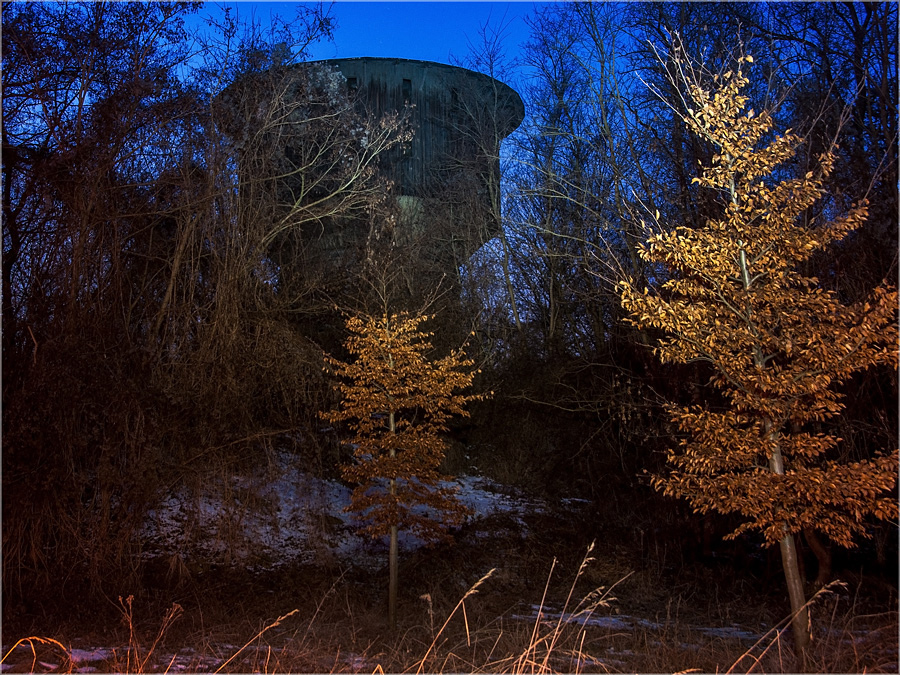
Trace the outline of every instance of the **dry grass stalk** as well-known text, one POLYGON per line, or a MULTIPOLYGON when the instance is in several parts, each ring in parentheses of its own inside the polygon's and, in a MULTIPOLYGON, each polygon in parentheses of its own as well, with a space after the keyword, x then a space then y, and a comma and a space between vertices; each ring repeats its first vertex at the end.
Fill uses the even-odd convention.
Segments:
MULTIPOLYGON (((496 568, 492 568, 469 588, 469 589, 458 602, 438 632, 433 639, 419 663, 416 673, 419 675, 423 670, 425 664, 429 656, 452 618, 462 606, 464 611, 464 604, 466 599, 478 592, 478 588, 496 571, 496 568)), ((467 619, 465 621, 465 628, 467 640, 467 644, 471 644, 469 627, 467 619)))
POLYGON ((59 648, 66 657, 66 668, 59 668, 60 672, 70 672, 73 664, 70 651, 61 643, 55 639, 35 636, 30 636, 18 640, 0 659, 0 664, 3 664, 12 653, 22 644, 27 643, 31 649, 33 657, 30 672, 34 672, 38 657, 34 645, 36 643, 44 644, 59 648))
MULTIPOLYGON (((569 610, 574 595, 575 587, 587 567, 595 559, 590 556, 596 542, 592 542, 589 546, 569 589, 566 599, 558 617, 547 634, 541 635, 541 625, 547 623, 542 619, 549 586, 556 563, 554 558, 537 613, 531 639, 526 649, 513 663, 512 673, 544 673, 553 672, 550 663, 552 657, 563 653, 576 664, 576 672, 580 672, 582 665, 587 659, 583 651, 583 645, 586 638, 586 629, 582 627, 576 640, 578 645, 575 649, 566 651, 559 648, 563 638, 565 626, 573 620, 580 620, 585 627, 591 616, 599 607, 606 606, 613 598, 609 596, 610 590, 599 586, 581 600, 569 614, 569 610), (541 656, 538 651, 544 651, 541 656)), ((625 580, 630 574, 616 582, 613 587, 625 580)))
MULTIPOLYGON (((779 664, 783 671, 784 661, 783 649, 791 649, 782 644, 781 638, 782 632, 793 622, 796 612, 783 619, 761 637, 726 671, 726 675, 736 672, 742 672, 751 673, 760 663, 773 646, 778 646, 779 664), (753 651, 767 640, 770 636, 774 636, 765 648, 757 655, 753 655, 753 651), (749 669, 742 665, 740 671, 736 670, 745 659, 752 660, 749 669)), ((805 604, 802 610, 808 612, 812 605, 819 599, 834 592, 834 588, 847 587, 845 583, 836 580, 825 586, 815 593, 805 604)), ((806 659, 807 655, 803 654, 802 658, 806 659)), ((808 667, 809 664, 802 664, 808 667)))
POLYGON ((175 603, 169 608, 164 616, 157 635, 149 649, 143 657, 141 657, 141 648, 135 634, 133 616, 133 595, 129 595, 123 602, 121 595, 118 600, 123 619, 129 630, 129 645, 126 658, 126 673, 144 673, 148 663, 160 642, 173 623, 184 613, 181 606, 175 603))
POLYGON ((271 629, 280 625, 282 621, 298 613, 300 609, 295 609, 279 617, 275 621, 261 629, 254 637, 249 640, 236 652, 218 668, 213 672, 219 673, 241 653, 249 646, 258 639, 265 633, 271 629))

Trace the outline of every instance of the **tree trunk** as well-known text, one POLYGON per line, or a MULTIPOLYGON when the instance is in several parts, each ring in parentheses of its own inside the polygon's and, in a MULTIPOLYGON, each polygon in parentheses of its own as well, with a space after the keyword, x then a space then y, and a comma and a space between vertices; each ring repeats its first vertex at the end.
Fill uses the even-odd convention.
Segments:
POLYGON ((502 246, 503 254, 501 261, 501 266, 509 300, 511 310, 517 331, 521 332, 522 328, 517 305, 515 292, 510 272, 510 257, 509 244, 501 225, 499 238, 502 246))
POLYGON ((397 623, 396 614, 398 582, 398 526, 392 525, 390 533, 389 564, 389 627, 391 631, 396 631, 397 623))
MULTIPOLYGON (((390 532, 389 557, 389 586, 388 611, 389 629, 394 633, 397 627, 396 614, 398 582, 398 527, 396 522, 391 525, 390 532)), ((396 433, 396 424, 395 413, 392 409, 389 414, 389 427, 391 435, 396 433)), ((391 477, 389 487, 391 496, 396 496, 396 480, 391 477)), ((389 356, 390 368, 394 367, 393 357, 389 356)), ((390 452, 391 457, 396 456, 393 447, 390 452)))
MULTIPOLYGON (((789 533, 786 524, 783 528, 785 535, 779 542, 784 572, 790 600, 792 618, 791 622, 797 650, 800 656, 804 670, 806 663, 806 651, 810 641, 810 623, 804 588, 804 580, 801 574, 794 535, 789 533)), ((769 420, 765 420, 765 429, 772 442, 772 454, 769 460, 770 470, 777 475, 784 476, 784 465, 776 426, 769 420)), ((744 257, 741 250, 741 256, 742 262, 744 257)))
POLYGON ((792 621, 792 628, 797 649, 805 665, 805 654, 810 642, 810 625, 808 609, 805 596, 803 579, 800 573, 796 546, 793 534, 787 534, 779 543, 784 571, 791 605, 792 621))
POLYGON ((805 540, 816 557, 818 566, 815 584, 816 589, 822 588, 832 580, 832 559, 831 552, 827 544, 823 542, 816 532, 810 529, 805 529, 803 532, 805 540))

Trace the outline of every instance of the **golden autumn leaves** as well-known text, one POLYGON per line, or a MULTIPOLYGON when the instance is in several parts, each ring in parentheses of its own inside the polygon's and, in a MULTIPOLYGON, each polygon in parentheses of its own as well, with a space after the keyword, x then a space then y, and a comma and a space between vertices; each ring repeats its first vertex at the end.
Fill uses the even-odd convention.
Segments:
POLYGON ((700 406, 669 406, 672 421, 685 438, 669 454, 670 474, 654 479, 655 486, 670 495, 687 499, 697 511, 737 512, 747 519, 732 536, 751 529, 760 530, 771 544, 804 529, 819 530, 842 546, 853 546, 852 535, 864 533, 864 516, 897 519, 897 502, 892 490, 898 471, 898 453, 847 464, 825 460, 825 453, 839 443, 838 437, 808 432, 807 425, 839 415, 843 405, 834 386, 868 366, 897 364, 897 290, 884 285, 874 290, 867 302, 848 305, 798 269, 810 256, 861 226, 868 215, 865 201, 832 222, 802 225, 800 217, 823 196, 822 181, 832 170, 833 156, 824 154, 817 174, 775 182, 764 180, 793 155, 801 140, 789 132, 758 148, 773 123, 768 113, 745 112, 747 98, 739 93, 748 81, 739 68, 725 74, 716 93, 693 85, 689 92, 695 106, 684 118, 690 130, 713 145, 716 153, 697 182, 722 194, 722 212, 697 230, 684 227, 652 236, 640 252, 643 260, 665 264, 672 274, 656 293, 620 283, 622 303, 636 327, 661 329, 665 336, 654 351, 663 362, 707 361, 714 369, 712 383, 724 393, 728 404, 722 411, 700 406))
POLYGON ((429 317, 399 314, 379 317, 349 318, 346 323, 349 334, 345 346, 354 359, 350 364, 327 356, 326 362, 342 381, 337 386, 342 398, 339 409, 322 413, 323 418, 333 423, 346 422, 353 435, 348 442, 353 445, 356 462, 342 466, 343 479, 356 484, 349 509, 362 515, 369 523, 363 530, 374 537, 388 534, 392 526, 415 534, 427 542, 444 538, 447 528, 461 524, 469 512, 455 497, 454 490, 440 485, 445 478, 437 470, 445 455, 447 423, 454 416, 468 416, 465 405, 484 396, 458 392, 470 386, 475 374, 471 369, 473 363, 457 350, 436 361, 429 358, 431 334, 419 328, 429 317), (428 510, 439 515, 439 520, 429 516, 428 510))

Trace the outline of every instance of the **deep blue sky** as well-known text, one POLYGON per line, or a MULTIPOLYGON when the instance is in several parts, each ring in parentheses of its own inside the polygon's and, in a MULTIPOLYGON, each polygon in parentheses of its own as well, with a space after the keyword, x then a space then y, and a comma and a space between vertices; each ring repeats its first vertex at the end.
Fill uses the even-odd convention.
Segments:
MULTIPOLYGON (((505 26, 505 49, 509 58, 515 57, 519 47, 528 37, 528 29, 523 18, 534 10, 536 4, 531 1, 505 2, 360 2, 339 0, 332 5, 331 14, 338 21, 333 43, 320 43, 313 48, 313 58, 342 58, 364 56, 396 57, 449 63, 451 55, 464 59, 468 52, 468 41, 478 42, 480 27, 488 21, 493 26, 505 26)), ((297 2, 228 2, 208 4, 201 12, 201 16, 217 12, 221 6, 232 6, 242 19, 253 15, 264 25, 268 24, 270 14, 274 13, 288 19, 294 16, 297 2)))

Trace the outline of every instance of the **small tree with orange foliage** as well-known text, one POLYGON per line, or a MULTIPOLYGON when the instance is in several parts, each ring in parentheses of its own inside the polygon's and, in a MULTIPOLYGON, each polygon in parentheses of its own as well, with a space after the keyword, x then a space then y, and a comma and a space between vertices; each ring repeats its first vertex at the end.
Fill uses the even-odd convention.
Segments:
POLYGON ((349 442, 354 445, 355 462, 341 467, 344 479, 357 484, 347 510, 358 513, 369 523, 362 530, 374 537, 389 535, 389 620, 392 630, 396 625, 398 529, 409 531, 428 542, 448 539, 447 529, 462 523, 470 511, 455 497, 455 489, 441 486, 440 481, 448 479, 437 471, 445 455, 447 424, 454 415, 469 416, 464 407, 467 402, 480 399, 483 395, 464 395, 457 392, 470 386, 475 374, 471 369, 473 363, 458 350, 439 360, 429 360, 431 333, 421 331, 419 326, 431 316, 410 316, 406 313, 393 316, 350 318, 345 323, 350 334, 344 345, 355 359, 351 364, 327 356, 326 361, 345 382, 338 385, 342 398, 340 409, 322 413, 323 418, 333 423, 347 422, 353 434, 349 442))
POLYGON ((709 92, 694 78, 688 81, 687 127, 716 147, 712 163, 695 182, 719 192, 724 200, 722 214, 697 230, 678 226, 673 232, 653 235, 641 250, 643 260, 664 264, 673 274, 656 293, 621 283, 622 302, 636 327, 659 329, 668 334, 654 351, 663 362, 706 361, 715 369, 711 382, 727 397, 724 408, 669 406, 672 421, 685 436, 677 450, 669 450, 670 474, 654 477, 654 486, 666 494, 687 499, 696 512, 738 513, 747 519, 730 537, 749 530, 760 530, 769 544, 779 543, 792 607, 794 635, 802 653, 810 640, 808 614, 793 536, 805 528, 821 531, 841 546, 852 547, 854 535, 866 536, 864 518, 897 519, 896 495, 890 493, 898 472, 898 451, 853 463, 830 462, 826 455, 841 439, 807 429, 809 424, 835 417, 844 408, 834 387, 857 371, 880 364, 897 364, 897 290, 886 285, 876 288, 867 302, 847 306, 813 277, 803 276, 797 269, 816 252, 863 225, 867 215, 865 201, 832 222, 808 225, 799 217, 823 195, 822 180, 832 170, 832 155, 821 156, 819 173, 780 182, 768 180, 776 167, 793 156, 800 140, 789 132, 760 149, 756 147, 773 126, 770 115, 745 110, 747 98, 740 93, 747 81, 740 68, 752 58, 741 57, 735 70, 717 79, 718 91, 709 92))

